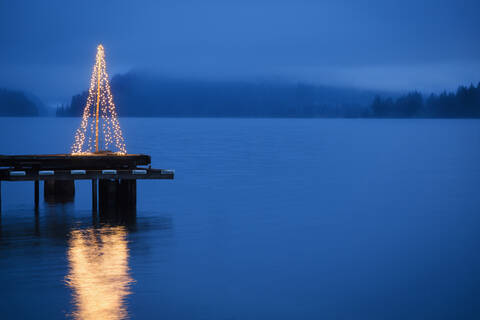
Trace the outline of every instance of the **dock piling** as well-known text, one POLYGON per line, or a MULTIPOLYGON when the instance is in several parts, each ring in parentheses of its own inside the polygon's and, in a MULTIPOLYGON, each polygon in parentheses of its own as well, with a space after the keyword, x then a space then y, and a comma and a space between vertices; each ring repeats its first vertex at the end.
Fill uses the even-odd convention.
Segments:
POLYGON ((97 196, 98 192, 97 183, 98 180, 96 179, 92 179, 92 209, 95 213, 96 212, 98 207, 97 200, 97 196))
POLYGON ((37 210, 39 207, 39 180, 35 180, 34 183, 34 193, 35 209, 37 210))
POLYGON ((75 194, 75 185, 74 180, 45 180, 44 185, 44 197, 45 201, 50 203, 54 203, 61 202, 59 203, 72 202, 75 194))
POLYGON ((126 208, 131 208, 136 207, 136 180, 130 179, 123 179, 119 181, 118 186, 118 204, 126 208))
POLYGON ((134 208, 136 205, 136 179, 99 179, 99 206, 101 211, 104 211, 108 209, 121 209, 134 208))

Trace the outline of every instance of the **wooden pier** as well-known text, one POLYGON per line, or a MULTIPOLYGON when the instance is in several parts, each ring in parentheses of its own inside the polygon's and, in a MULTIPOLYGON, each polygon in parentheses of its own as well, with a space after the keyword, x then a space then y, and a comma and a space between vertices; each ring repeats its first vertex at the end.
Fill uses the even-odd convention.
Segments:
POLYGON ((34 205, 38 210, 39 202, 39 181, 44 180, 44 195, 45 201, 59 202, 73 200, 75 192, 74 180, 92 180, 92 210, 97 211, 98 207, 105 210, 119 208, 136 207, 136 180, 149 179, 174 179, 174 170, 158 169, 151 169, 151 159, 150 155, 134 154, 121 155, 108 152, 101 152, 84 155, 65 154, 43 155, 0 155, 0 212, 1 210, 1 181, 34 181, 34 205))

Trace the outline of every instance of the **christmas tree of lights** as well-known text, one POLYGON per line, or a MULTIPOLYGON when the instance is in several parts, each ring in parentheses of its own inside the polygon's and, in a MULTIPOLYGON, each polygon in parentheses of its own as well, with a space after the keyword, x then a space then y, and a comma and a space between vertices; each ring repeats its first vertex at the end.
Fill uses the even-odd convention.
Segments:
POLYGON ((115 152, 119 154, 125 154, 127 153, 115 106, 111 92, 106 66, 104 47, 100 44, 97 48, 96 61, 93 69, 88 96, 83 114, 81 125, 76 131, 74 144, 72 146, 72 154, 85 154, 111 150, 108 148, 115 148, 115 152))

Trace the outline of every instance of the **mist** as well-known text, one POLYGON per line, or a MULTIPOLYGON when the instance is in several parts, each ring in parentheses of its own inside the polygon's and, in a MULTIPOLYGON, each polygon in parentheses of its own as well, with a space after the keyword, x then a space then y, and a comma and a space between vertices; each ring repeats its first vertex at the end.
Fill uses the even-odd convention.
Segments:
POLYGON ((305 82, 315 85, 327 85, 374 90, 404 91, 408 90, 435 91, 453 89, 462 84, 477 83, 480 63, 480 45, 477 32, 480 26, 478 19, 480 4, 476 1, 393 1, 215 1, 209 0, 200 2, 186 1, 167 2, 147 1, 130 2, 126 1, 87 1, 68 3, 57 0, 47 2, 27 1, 8 2, 3 0, 0 5, 0 86, 31 92, 51 106, 70 101, 71 96, 87 89, 96 47, 100 42, 106 47, 107 69, 112 76, 134 70, 147 70, 155 74, 217 81, 271 78, 305 82))

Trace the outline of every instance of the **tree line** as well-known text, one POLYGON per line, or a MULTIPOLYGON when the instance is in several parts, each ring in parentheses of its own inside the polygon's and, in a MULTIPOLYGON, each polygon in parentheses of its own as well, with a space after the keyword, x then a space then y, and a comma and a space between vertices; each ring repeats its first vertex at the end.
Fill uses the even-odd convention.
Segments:
POLYGON ((39 116, 39 109, 36 103, 24 93, 20 91, 9 90, 0 88, 0 116, 39 116))
POLYGON ((396 99, 390 98, 382 98, 377 95, 374 99, 371 105, 370 112, 370 117, 389 118, 409 118, 413 117, 432 118, 480 118, 480 83, 475 87, 473 84, 467 87, 462 85, 454 92, 443 92, 439 94, 431 94, 425 98, 422 94, 416 91, 401 96, 396 99))
MULTIPOLYGON (((163 117, 314 117, 325 118, 329 117, 360 118, 476 118, 480 117, 480 83, 476 86, 460 86, 456 92, 444 92, 427 96, 415 91, 395 97, 383 97, 375 92, 319 86, 297 83, 263 82, 212 82, 174 79, 135 73, 129 73, 112 78, 112 91, 120 116, 163 117)), ((70 105, 58 106, 56 116, 81 116, 89 93, 85 92, 72 97, 70 105)))

